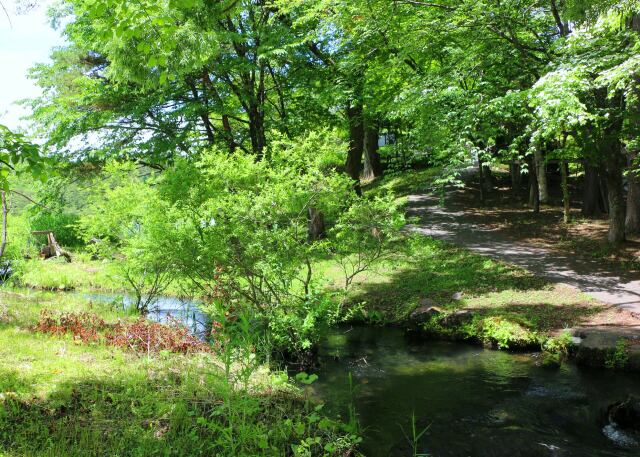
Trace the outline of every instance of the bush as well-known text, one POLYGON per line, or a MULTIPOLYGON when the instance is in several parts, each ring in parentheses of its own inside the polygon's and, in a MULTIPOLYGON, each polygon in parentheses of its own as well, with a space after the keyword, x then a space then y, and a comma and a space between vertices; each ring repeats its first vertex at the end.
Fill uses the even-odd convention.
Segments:
POLYGON ((19 214, 9 213, 7 224, 7 246, 3 256, 3 260, 21 261, 26 256, 32 257, 37 255, 37 247, 33 242, 30 223, 25 214, 19 214))
MULTIPOLYGON (((30 218, 31 226, 32 231, 49 230, 53 231, 56 240, 60 245, 71 248, 84 246, 84 243, 78 232, 77 225, 79 219, 78 215, 60 212, 55 212, 41 211, 30 218)), ((41 241, 45 241, 43 236, 41 241)))
POLYGON ((231 332, 237 330, 236 322, 248 322, 255 337, 272 345, 273 351, 300 360, 309 360, 323 329, 339 320, 341 303, 322 293, 314 266, 322 259, 332 258, 341 261, 345 272, 345 289, 355 276, 370 268, 383 254, 397 236, 404 221, 391 195, 367 199, 356 196, 350 178, 334 169, 326 160, 326 155, 313 152, 337 146, 331 138, 326 145, 318 135, 311 135, 300 143, 280 142, 270 151, 269 159, 258 161, 253 157, 214 150, 204 154, 198 162, 180 160, 160 176, 144 181, 132 175, 133 167, 127 164, 110 164, 102 186, 91 200, 92 208, 80 222, 85 238, 98 237, 104 241, 102 249, 118 255, 124 276, 142 298, 161 290, 167 278, 180 281, 192 292, 205 297, 212 318, 222 324, 221 331, 231 332), (311 214, 323 221, 317 233, 310 231, 311 214))
POLYGON ((94 193, 89 200, 90 206, 88 212, 79 220, 79 228, 85 241, 100 240, 91 247, 96 255, 116 259, 115 265, 121 280, 129 285, 136 297, 135 307, 141 313, 145 314, 157 296, 162 294, 169 286, 173 279, 172 272, 176 269, 167 253, 172 250, 175 242, 172 236, 175 230, 175 222, 180 217, 160 196, 156 189, 152 187, 153 181, 145 182, 137 176, 134 164, 113 162, 108 164, 99 185, 95 186, 94 193))

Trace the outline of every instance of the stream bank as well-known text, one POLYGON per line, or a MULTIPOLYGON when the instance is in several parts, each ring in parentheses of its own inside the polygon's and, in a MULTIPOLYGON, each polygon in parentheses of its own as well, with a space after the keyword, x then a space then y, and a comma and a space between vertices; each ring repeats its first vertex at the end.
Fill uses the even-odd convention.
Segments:
POLYGON ((440 308, 426 304, 414 310, 404 326, 409 334, 418 338, 469 342, 493 349, 508 349, 514 351, 540 351, 543 356, 542 365, 555 366, 568 358, 578 364, 593 367, 636 372, 640 372, 640 333, 636 327, 608 327, 604 325, 588 327, 567 328, 559 331, 547 333, 533 331, 515 321, 493 316, 489 316, 467 309, 444 313, 440 308))

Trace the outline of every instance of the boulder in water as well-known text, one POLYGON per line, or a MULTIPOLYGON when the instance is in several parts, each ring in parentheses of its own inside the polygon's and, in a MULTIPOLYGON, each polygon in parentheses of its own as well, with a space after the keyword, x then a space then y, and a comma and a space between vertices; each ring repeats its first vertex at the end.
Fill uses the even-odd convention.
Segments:
POLYGON ((443 320, 443 324, 450 327, 457 327, 469 322, 473 319, 474 315, 470 310, 466 310, 462 309, 464 310, 459 310, 447 315, 443 320))
POLYGON ((640 432, 640 398, 630 397, 623 401, 615 403, 608 408, 607 413, 608 419, 610 423, 614 423, 619 427, 626 430, 632 430, 636 432, 640 432))

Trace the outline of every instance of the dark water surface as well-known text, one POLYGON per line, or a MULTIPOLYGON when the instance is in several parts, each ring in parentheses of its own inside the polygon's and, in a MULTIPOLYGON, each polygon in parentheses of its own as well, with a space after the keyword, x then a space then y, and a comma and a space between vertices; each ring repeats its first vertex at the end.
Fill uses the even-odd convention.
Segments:
POLYGON ((320 350, 322 364, 317 372, 319 379, 312 387, 313 393, 324 400, 329 411, 347 418, 349 405, 355 406, 365 439, 363 450, 366 456, 408 456, 413 454, 405 433, 411 435, 411 416, 415 413, 417 429, 429 428, 419 443, 419 452, 437 457, 620 456, 640 456, 637 439, 602 421, 608 405, 631 394, 640 395, 640 376, 566 365, 556 371, 536 366, 536 356, 493 351, 458 343, 408 341, 401 330, 384 328, 348 327, 335 330, 326 339, 320 350), (350 387, 349 372, 353 378, 350 387))

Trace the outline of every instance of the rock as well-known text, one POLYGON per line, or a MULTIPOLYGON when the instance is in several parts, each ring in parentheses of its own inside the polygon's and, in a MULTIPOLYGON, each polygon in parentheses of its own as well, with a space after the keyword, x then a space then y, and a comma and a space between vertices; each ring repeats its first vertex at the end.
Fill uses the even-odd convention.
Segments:
POLYGON ((630 396, 627 400, 613 404, 607 410, 608 421, 615 424, 621 428, 627 430, 632 430, 640 433, 640 398, 632 397, 630 396))
MULTIPOLYGON (((412 312, 410 316, 410 320, 415 323, 425 322, 435 316, 442 314, 442 310, 437 307, 426 304, 419 307, 412 312)), ((425 299, 429 301, 431 300, 425 299)))
POLYGON ((4 282, 8 279, 10 278, 14 271, 12 267, 12 265, 10 261, 7 261, 0 263, 0 284, 4 282))
POLYGON ((625 327, 621 328, 601 326, 602 327, 578 328, 573 330, 573 347, 570 353, 577 363, 588 366, 614 368, 629 371, 640 371, 640 327, 625 327), (621 348, 620 343, 625 343, 621 348))
POLYGON ((468 310, 459 310, 445 316, 442 322, 444 326, 445 325, 451 327, 456 327, 471 321, 473 318, 473 313, 468 310))

